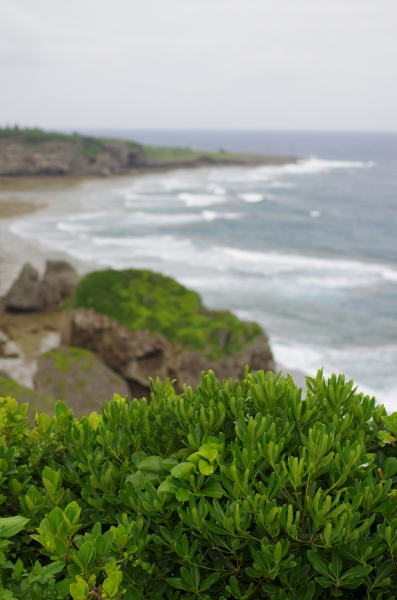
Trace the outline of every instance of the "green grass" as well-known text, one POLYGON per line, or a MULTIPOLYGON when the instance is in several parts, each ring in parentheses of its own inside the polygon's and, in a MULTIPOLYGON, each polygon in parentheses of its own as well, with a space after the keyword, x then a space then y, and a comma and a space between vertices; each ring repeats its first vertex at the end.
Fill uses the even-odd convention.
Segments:
POLYGON ((119 143, 127 145, 132 148, 138 147, 138 144, 124 140, 97 138, 87 136, 83 136, 77 133, 74 133, 70 135, 57 132, 50 132, 44 131, 38 128, 22 128, 16 127, 0 128, 0 139, 21 139, 29 144, 36 145, 50 141, 60 141, 69 142, 81 146, 83 155, 90 157, 95 157, 102 152, 106 151, 103 144, 107 142, 119 143))
POLYGON ((58 140, 76 142, 80 141, 84 138, 77 134, 69 135, 57 132, 46 132, 38 128, 25 128, 21 129, 17 126, 12 128, 9 127, 5 128, 0 128, 0 139, 21 139, 28 143, 35 145, 48 141, 58 140))
POLYGON ((251 340, 262 332, 260 325, 241 321, 230 312, 209 310, 204 307, 198 294, 186 288, 171 278, 145 270, 131 270, 117 271, 110 269, 91 273, 80 281, 73 299, 73 306, 80 308, 92 308, 99 313, 104 314, 133 330, 145 329, 150 331, 162 333, 169 341, 179 343, 182 347, 198 351, 208 358, 215 359, 230 355, 246 346, 251 340))
MULTIPOLYGON (((101 142, 102 143, 120 143, 132 148, 142 148, 144 147, 140 144, 136 142, 129 140, 117 138, 95 138, 101 142)), ((91 138, 89 139, 95 139, 93 138, 91 138)))
POLYGON ((200 151, 192 150, 188 148, 175 148, 167 147, 143 146, 143 150, 145 155, 149 160, 159 162, 183 162, 194 161, 204 156, 212 158, 215 160, 228 161, 247 159, 247 155, 227 152, 223 151, 214 152, 200 151))

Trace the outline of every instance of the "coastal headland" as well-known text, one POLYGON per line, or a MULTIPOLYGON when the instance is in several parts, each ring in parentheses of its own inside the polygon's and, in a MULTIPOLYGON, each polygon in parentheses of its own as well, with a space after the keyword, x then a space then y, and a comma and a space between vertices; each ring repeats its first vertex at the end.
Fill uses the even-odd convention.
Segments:
POLYGON ((0 129, 0 177, 87 176, 108 176, 157 169, 187 168, 191 167, 231 165, 249 166, 264 165, 280 165, 297 161, 295 157, 233 153, 223 151, 213 152, 198 151, 187 148, 175 148, 148 146, 125 140, 87 137, 77 134, 70 135, 53 132, 45 132, 39 129, 22 129, 16 128, 0 129))

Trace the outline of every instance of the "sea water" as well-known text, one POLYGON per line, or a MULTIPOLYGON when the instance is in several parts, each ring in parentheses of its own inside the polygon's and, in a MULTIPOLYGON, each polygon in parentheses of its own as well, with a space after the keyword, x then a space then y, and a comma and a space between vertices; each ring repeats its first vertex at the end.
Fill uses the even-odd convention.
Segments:
POLYGON ((278 368, 313 375, 323 366, 326 374, 342 373, 355 380, 360 390, 374 396, 390 410, 397 410, 397 134, 323 134, 247 132, 178 132, 97 132, 121 136, 146 143, 187 146, 207 150, 222 148, 226 150, 300 156, 301 161, 281 166, 237 167, 213 167, 146 174, 81 184, 83 212, 59 217, 29 216, 12 224, 13 232, 51 248, 61 250, 83 261, 93 261, 99 266, 147 268, 169 275, 200 293, 207 307, 228 308, 242 318, 260 323, 268 333, 278 368))

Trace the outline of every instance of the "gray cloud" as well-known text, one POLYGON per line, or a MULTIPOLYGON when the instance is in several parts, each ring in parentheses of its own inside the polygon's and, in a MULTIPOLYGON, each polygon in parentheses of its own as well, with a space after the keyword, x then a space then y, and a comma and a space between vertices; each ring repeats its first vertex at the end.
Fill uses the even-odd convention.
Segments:
POLYGON ((48 127, 209 127, 333 129, 397 129, 397 85, 394 73, 397 62, 395 35, 397 20, 397 3, 392 0, 283 0, 112 0, 70 0, 66 3, 43 0, 2 0, 0 7, 0 121, 48 127))

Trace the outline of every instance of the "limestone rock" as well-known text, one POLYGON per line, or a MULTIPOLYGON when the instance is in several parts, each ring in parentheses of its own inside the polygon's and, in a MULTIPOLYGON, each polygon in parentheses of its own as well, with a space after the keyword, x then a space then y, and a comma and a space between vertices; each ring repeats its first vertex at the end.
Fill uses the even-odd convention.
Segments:
POLYGON ((104 315, 100 315, 92 309, 77 309, 68 314, 64 314, 61 331, 61 340, 64 345, 78 346, 95 352, 103 361, 127 380, 133 395, 148 394, 148 376, 154 377, 177 379, 176 390, 181 391, 184 383, 194 386, 199 383, 202 371, 213 370, 218 378, 240 378, 244 376, 244 369, 247 364, 254 370, 264 369, 266 371, 274 369, 273 357, 265 334, 259 335, 241 351, 220 360, 211 360, 194 351, 184 350, 170 343, 160 334, 152 334, 147 331, 132 331, 104 315))
POLYGON ((206 371, 213 370, 218 379, 227 379, 232 377, 238 379, 244 379, 245 373, 245 366, 249 365, 250 369, 254 371, 263 369, 265 371, 274 370, 274 362, 267 336, 264 334, 258 336, 244 348, 232 356, 227 356, 217 361, 211 360, 201 355, 197 351, 185 350, 179 355, 177 368, 179 380, 185 382, 194 387, 200 383, 201 379, 201 372, 206 371))
POLYGON ((50 306, 55 305, 74 293, 78 280, 76 272, 66 261, 60 260, 50 260, 46 262, 46 269, 42 283, 42 288, 41 293, 44 306, 50 306))
POLYGON ((82 138, 80 140, 64 139, 43 140, 36 144, 31 144, 20 138, 9 137, 0 140, 0 175, 19 176, 55 175, 60 176, 88 175, 128 173, 131 169, 142 166, 145 162, 145 158, 141 148, 132 146, 127 142, 99 142, 95 140, 91 140, 96 146, 94 154, 89 150, 90 140, 82 138))
POLYGON ((94 352, 110 367, 120 374, 128 382, 133 396, 148 392, 148 376, 163 378, 176 376, 173 364, 172 347, 161 334, 152 335, 147 331, 132 331, 104 315, 100 315, 92 309, 78 309, 69 314, 64 314, 61 329, 61 344, 86 348, 94 352))
POLYGON ((63 347, 46 352, 38 358, 38 368, 34 379, 36 391, 40 394, 44 394, 63 401, 79 416, 86 415, 93 411, 99 411, 101 403, 105 400, 111 400, 115 392, 123 397, 130 394, 127 383, 117 374, 90 351, 82 348, 68 348, 63 347))
POLYGON ((26 263, 23 268, 18 278, 14 283, 5 298, 4 303, 5 309, 11 312, 36 311, 43 308, 43 301, 41 291, 41 284, 38 271, 28 263, 26 263))
POLYGON ((56 305, 69 296, 72 295, 78 282, 78 277, 75 271, 66 261, 60 260, 46 261, 46 269, 44 277, 42 281, 39 280, 39 272, 28 263, 25 264, 18 278, 14 283, 5 298, 4 303, 5 309, 10 312, 38 311, 48 307, 56 305))

